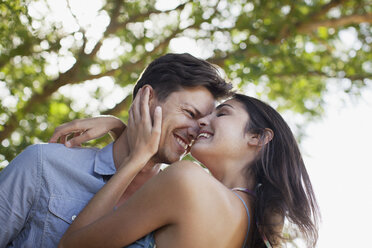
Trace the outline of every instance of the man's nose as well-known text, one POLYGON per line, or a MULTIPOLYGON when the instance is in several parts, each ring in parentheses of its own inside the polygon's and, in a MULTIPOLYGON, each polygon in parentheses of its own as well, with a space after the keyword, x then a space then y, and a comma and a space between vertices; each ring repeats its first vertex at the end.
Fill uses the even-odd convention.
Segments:
POLYGON ((205 117, 198 119, 198 124, 199 128, 201 128, 207 126, 207 122, 209 121, 209 116, 205 116, 205 117))
POLYGON ((188 134, 187 134, 190 141, 196 139, 197 136, 199 132, 199 127, 198 123, 194 123, 196 124, 188 128, 188 134))

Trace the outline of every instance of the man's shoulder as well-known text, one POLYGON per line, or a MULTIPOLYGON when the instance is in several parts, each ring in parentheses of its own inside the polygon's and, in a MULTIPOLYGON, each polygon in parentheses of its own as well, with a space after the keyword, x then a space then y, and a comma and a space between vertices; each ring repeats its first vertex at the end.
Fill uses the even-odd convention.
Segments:
POLYGON ((42 160, 54 159, 73 160, 83 160, 91 158, 93 159, 100 150, 99 148, 91 147, 81 147, 69 148, 62 144, 54 143, 40 143, 42 144, 37 144, 29 146, 24 152, 30 153, 30 151, 36 152, 37 151, 40 155, 42 160))
POLYGON ((105 148, 101 149, 93 147, 79 147, 69 148, 62 144, 50 143, 45 144, 39 144, 41 157, 40 156, 40 160, 43 161, 43 166, 53 167, 57 166, 70 167, 72 168, 77 167, 83 170, 89 170, 96 162, 98 158, 99 161, 102 152, 105 148))
POLYGON ((82 154, 86 153, 87 154, 91 153, 95 153, 101 149, 94 147, 78 147, 70 148, 65 146, 65 145, 57 143, 41 143, 39 144, 31 145, 30 147, 36 146, 44 152, 49 153, 49 152, 56 153, 54 152, 61 153, 78 153, 82 154))
POLYGON ((46 153, 48 155, 52 155, 56 153, 80 153, 80 154, 84 153, 88 154, 91 153, 95 153, 101 149, 94 147, 83 147, 69 148, 62 144, 56 143, 40 143, 38 144, 34 144, 30 145, 27 147, 25 149, 21 154, 31 154, 35 153, 40 152, 46 153))
POLYGON ((56 162, 61 161, 75 161, 83 159, 85 160, 89 158, 94 159, 96 153, 100 150, 97 148, 68 148, 61 144, 49 143, 41 143, 39 144, 34 144, 27 147, 17 156, 10 163, 11 167, 15 166, 25 168, 37 168, 30 165, 33 164, 45 164, 44 161, 52 161, 56 162))

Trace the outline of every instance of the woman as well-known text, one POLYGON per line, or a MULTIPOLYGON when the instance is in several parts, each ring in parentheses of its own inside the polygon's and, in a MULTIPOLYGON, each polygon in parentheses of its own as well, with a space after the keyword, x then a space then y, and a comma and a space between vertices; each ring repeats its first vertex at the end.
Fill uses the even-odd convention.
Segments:
POLYGON ((128 124, 128 128, 139 133, 133 143, 133 153, 110 180, 96 195, 70 226, 60 242, 60 247, 153 247, 156 242, 157 247, 263 247, 278 246, 286 240, 281 236, 284 219, 297 226, 310 246, 314 246, 317 239, 317 225, 318 209, 310 181, 295 140, 288 126, 282 118, 273 108, 252 97, 236 94, 231 99, 220 105, 209 115, 199 120, 200 132, 191 149, 191 154, 207 168, 211 174, 206 173, 204 169, 189 161, 180 161, 169 167, 147 183, 125 203, 116 210, 114 206, 132 179, 156 152, 161 128, 161 111, 158 107, 154 115, 154 124, 152 124, 147 102, 136 97, 133 107, 130 112, 133 121, 128 124))

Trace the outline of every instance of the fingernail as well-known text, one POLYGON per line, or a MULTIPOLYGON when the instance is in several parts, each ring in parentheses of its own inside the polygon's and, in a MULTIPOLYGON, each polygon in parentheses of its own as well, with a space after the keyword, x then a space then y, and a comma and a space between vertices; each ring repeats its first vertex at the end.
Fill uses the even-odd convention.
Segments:
POLYGON ((66 147, 71 147, 71 142, 69 141, 68 140, 65 144, 66 147))
POLYGON ((159 106, 158 105, 155 109, 156 112, 160 112, 161 111, 161 107, 159 106))

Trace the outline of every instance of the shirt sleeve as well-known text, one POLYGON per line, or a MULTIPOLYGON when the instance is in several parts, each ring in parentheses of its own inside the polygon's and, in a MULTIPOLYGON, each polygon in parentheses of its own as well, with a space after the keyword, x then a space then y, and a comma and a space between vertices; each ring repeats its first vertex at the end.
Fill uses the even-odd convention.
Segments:
POLYGON ((24 226, 25 224, 38 191, 38 185, 40 184, 41 160, 41 150, 40 145, 32 145, 27 148, 12 161, 0 174, 0 224, 0 247, 4 247, 15 239, 24 226))

